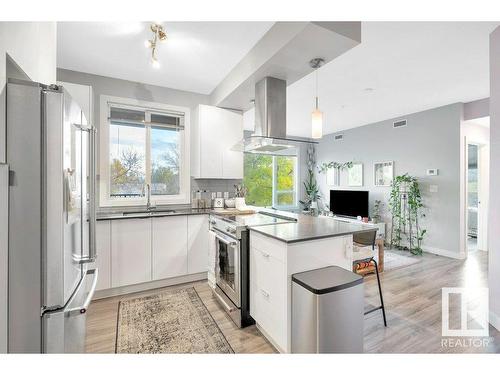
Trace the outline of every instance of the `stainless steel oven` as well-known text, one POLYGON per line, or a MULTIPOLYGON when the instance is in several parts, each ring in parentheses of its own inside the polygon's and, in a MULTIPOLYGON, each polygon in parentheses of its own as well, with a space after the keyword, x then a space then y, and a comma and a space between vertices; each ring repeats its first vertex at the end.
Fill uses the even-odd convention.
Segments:
POLYGON ((217 286, 221 288, 224 292, 239 309, 241 306, 241 287, 240 266, 241 254, 240 241, 215 229, 216 249, 216 280, 217 286))
POLYGON ((248 227, 263 225, 270 225, 294 221, 295 219, 268 213, 256 213, 258 214, 232 216, 211 214, 209 221, 210 240, 209 249, 209 270, 208 274, 209 284, 213 290, 213 295, 226 312, 238 327, 245 327, 256 323, 250 315, 250 296, 249 287, 250 281, 249 277, 250 271, 249 258, 249 232, 248 227))

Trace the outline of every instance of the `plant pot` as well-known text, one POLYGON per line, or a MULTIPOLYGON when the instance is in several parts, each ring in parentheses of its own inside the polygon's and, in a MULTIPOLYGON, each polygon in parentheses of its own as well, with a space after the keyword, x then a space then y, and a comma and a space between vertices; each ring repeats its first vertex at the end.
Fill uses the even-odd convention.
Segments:
POLYGON ((244 197, 237 197, 235 198, 234 199, 235 207, 237 210, 241 210, 245 209, 246 206, 245 199, 244 197))

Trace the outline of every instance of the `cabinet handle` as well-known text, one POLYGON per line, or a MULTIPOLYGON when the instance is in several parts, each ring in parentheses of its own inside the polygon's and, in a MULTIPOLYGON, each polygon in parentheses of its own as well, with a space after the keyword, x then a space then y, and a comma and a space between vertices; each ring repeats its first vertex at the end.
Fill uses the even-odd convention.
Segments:
POLYGON ((262 289, 260 289, 260 290, 262 294, 265 298, 269 298, 270 294, 269 293, 262 289))
POLYGON ((266 253, 262 251, 261 250, 262 255, 266 258, 269 258, 270 256, 270 254, 266 253))

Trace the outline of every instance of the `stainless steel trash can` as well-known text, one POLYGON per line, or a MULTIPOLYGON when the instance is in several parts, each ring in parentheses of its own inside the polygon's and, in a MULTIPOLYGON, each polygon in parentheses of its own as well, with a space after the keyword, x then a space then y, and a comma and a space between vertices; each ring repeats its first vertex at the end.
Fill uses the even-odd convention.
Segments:
POLYGON ((292 353, 363 353, 364 296, 363 280, 361 276, 337 266, 331 266, 324 268, 299 273, 292 275, 292 324, 291 345, 292 353))

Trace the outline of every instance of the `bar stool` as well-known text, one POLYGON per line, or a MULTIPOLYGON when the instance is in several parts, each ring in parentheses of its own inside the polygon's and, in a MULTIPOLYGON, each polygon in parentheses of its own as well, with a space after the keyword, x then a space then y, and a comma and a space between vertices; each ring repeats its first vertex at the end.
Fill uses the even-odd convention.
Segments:
POLYGON ((379 293, 381 305, 370 310, 364 313, 365 315, 369 314, 377 310, 381 309, 383 314, 384 326, 387 327, 385 310, 377 262, 374 258, 375 250, 376 230, 358 233, 353 234, 353 263, 355 267, 359 263, 368 263, 373 262, 375 267, 379 293))

